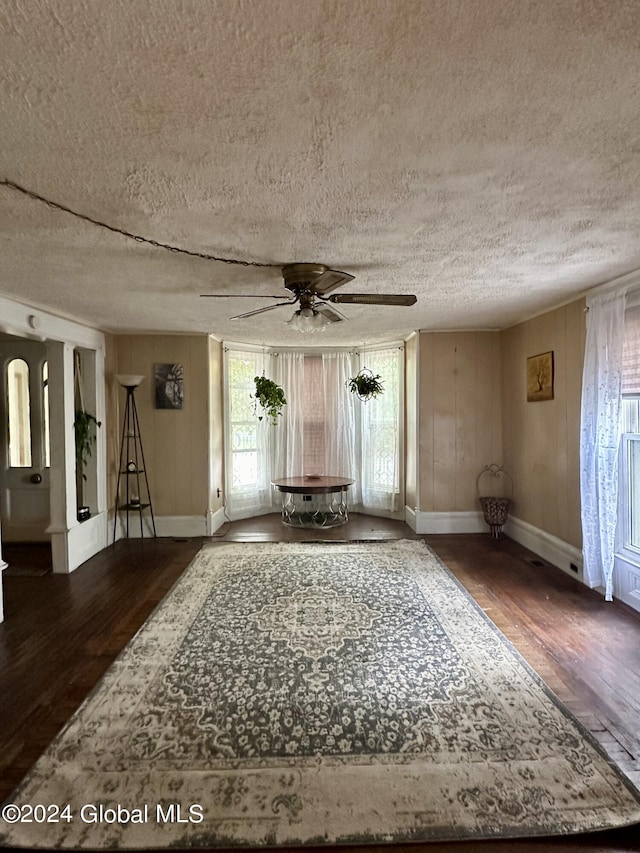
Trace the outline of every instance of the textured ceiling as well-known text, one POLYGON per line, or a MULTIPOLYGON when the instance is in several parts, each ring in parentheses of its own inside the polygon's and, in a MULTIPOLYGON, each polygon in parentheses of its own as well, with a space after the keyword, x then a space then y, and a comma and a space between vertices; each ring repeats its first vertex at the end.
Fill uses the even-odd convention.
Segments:
POLYGON ((288 306, 241 321, 229 316, 273 303, 259 294, 286 294, 278 269, 234 266, 197 259, 131 241, 0 187, 0 293, 114 331, 210 332, 221 338, 266 343, 353 343, 398 338, 415 329, 501 328, 578 295, 590 287, 640 267, 640 134, 638 120, 640 81, 640 8, 636 0, 153 0, 0 0, 0 176, 115 227, 197 252, 266 263, 316 261, 356 274, 344 291, 416 293, 414 308, 341 306, 348 319, 313 340, 287 328, 288 306), (199 299, 203 292, 256 294, 252 299, 199 299))

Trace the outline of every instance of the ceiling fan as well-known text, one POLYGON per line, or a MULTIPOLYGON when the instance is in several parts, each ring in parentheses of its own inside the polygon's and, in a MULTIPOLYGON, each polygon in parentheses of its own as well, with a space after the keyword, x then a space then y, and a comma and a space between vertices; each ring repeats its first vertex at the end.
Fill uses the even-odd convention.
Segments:
MULTIPOLYGON (((292 305, 299 303, 300 307, 294 314, 289 322, 299 329, 316 327, 320 328, 327 323, 343 321, 348 318, 332 306, 336 304, 392 305, 407 306, 413 305, 417 300, 416 295, 400 294, 379 294, 331 293, 353 279, 354 275, 314 263, 292 263, 282 267, 284 287, 292 293, 293 297, 277 304, 255 309, 235 316, 229 319, 242 319, 269 311, 279 307, 292 305)), ((257 298, 282 299, 282 295, 234 294, 201 294, 202 297, 217 298, 257 298)))

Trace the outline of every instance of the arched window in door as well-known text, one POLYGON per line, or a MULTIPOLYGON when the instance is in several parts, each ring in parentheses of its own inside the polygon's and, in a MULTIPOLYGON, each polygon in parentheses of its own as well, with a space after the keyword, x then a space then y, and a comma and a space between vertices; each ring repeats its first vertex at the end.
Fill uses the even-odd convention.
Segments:
POLYGON ((23 359, 15 358, 10 361, 7 367, 8 444, 9 450, 9 466, 13 468, 26 467, 32 467, 30 414, 31 408, 29 381, 29 366, 23 359))
POLYGON ((50 433, 49 410, 49 389, 48 366, 48 362, 44 361, 42 368, 42 388, 43 410, 43 423, 44 439, 43 443, 44 467, 50 468, 50 433))

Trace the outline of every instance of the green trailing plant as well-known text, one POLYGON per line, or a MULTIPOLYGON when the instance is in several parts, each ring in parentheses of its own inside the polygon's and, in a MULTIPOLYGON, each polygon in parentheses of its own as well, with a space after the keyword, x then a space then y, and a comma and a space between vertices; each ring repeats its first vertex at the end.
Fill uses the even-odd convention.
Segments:
POLYGON ((361 400, 365 401, 377 397, 385 391, 381 382, 380 383, 381 375, 375 375, 366 368, 362 368, 355 377, 351 377, 347 382, 347 386, 351 392, 356 394, 361 400))
POLYGON ((276 425, 278 416, 282 414, 281 408, 287 403, 283 389, 274 382, 264 376, 255 376, 254 381, 256 386, 254 408, 255 409, 257 402, 264 410, 264 415, 258 415, 258 419, 262 420, 265 415, 269 418, 272 425, 276 425))
POLYGON ((101 426, 101 422, 96 419, 93 415, 81 409, 76 410, 74 425, 75 431, 76 455, 77 468, 82 472, 82 479, 87 480, 84 470, 92 454, 96 439, 96 429, 101 426))

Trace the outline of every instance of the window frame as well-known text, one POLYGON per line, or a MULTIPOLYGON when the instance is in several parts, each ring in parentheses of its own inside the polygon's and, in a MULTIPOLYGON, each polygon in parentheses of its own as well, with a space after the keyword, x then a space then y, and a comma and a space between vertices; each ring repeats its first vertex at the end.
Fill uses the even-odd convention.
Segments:
MULTIPOLYGON (((616 534, 616 555, 633 565, 640 568, 640 544, 634 545, 631 540, 632 516, 634 509, 631 491, 632 481, 630 469, 631 461, 630 447, 632 442, 640 442, 640 397, 624 396, 622 400, 622 415, 623 431, 620 439, 618 469, 618 518, 616 534), (624 404, 632 401, 634 405, 632 410, 624 404)), ((640 514, 640 505, 636 510, 640 514)))

